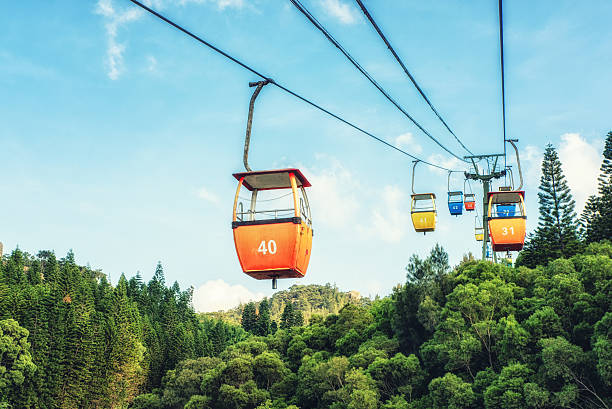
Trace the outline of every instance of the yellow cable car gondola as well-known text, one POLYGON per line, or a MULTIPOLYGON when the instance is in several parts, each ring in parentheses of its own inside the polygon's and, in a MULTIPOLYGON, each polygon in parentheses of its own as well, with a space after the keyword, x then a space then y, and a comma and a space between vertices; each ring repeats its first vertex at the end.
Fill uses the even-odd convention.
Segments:
POLYGON ((277 278, 302 278, 306 273, 311 253, 313 231, 309 204, 305 188, 312 186, 298 168, 276 170, 252 171, 248 164, 248 158, 254 102, 262 88, 269 82, 267 80, 248 84, 257 87, 250 101, 243 160, 247 172, 237 173, 232 175, 239 181, 234 201, 232 223, 233 235, 236 252, 243 272, 256 279, 272 279, 272 289, 277 289, 277 278), (279 190, 291 190, 286 194, 272 198, 258 198, 258 192, 264 194, 279 190), (239 193, 243 187, 251 192, 250 199, 243 199, 249 203, 246 211, 239 193))
POLYGON ((493 251, 518 251, 522 249, 524 244, 526 229, 526 212, 524 200, 525 191, 499 191, 497 192, 489 192, 488 197, 488 205, 487 216, 489 232, 491 238, 493 251), (507 211, 511 207, 512 212, 507 211))
POLYGON ((414 190, 414 182, 415 168, 419 161, 414 161, 412 177, 412 190, 413 194, 411 196, 411 217, 414 228, 416 232, 422 232, 424 233, 434 231, 436 226, 436 218, 437 214, 435 201, 436 197, 434 193, 423 193, 417 194, 414 190))
POLYGON ((484 229, 482 225, 482 221, 480 217, 477 215, 475 217, 475 237, 476 241, 483 241, 484 237, 484 229))

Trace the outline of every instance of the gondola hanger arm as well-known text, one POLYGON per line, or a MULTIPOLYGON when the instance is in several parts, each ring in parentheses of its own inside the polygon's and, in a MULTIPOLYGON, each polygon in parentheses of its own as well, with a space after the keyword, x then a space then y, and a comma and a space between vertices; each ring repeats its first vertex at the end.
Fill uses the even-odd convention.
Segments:
POLYGON ((505 140, 510 143, 513 147, 515 151, 518 169, 520 181, 520 184, 517 190, 521 190, 523 186, 523 178, 521 165, 520 163, 519 152, 515 142, 518 142, 518 139, 507 139, 509 140, 505 140))
POLYGON ((246 132, 244 150, 243 161, 245 168, 248 172, 252 171, 248 163, 248 157, 252 125, 252 121, 255 101, 261 90, 264 86, 270 83, 270 80, 266 80, 255 82, 249 82, 249 87, 256 87, 256 88, 250 100, 246 132))
POLYGON ((415 191, 414 188, 415 173, 416 165, 421 161, 419 160, 414 160, 413 163, 412 181, 412 193, 415 194, 417 193, 415 191))

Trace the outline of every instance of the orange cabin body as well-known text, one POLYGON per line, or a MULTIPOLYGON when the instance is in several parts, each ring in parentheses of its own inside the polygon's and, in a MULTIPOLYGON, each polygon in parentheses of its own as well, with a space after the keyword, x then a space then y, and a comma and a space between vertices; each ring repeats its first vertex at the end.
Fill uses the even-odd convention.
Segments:
POLYGON ((306 273, 311 253, 313 232, 310 220, 310 212, 304 188, 311 186, 298 169, 285 169, 283 170, 239 173, 234 175, 239 181, 234 208, 232 228, 236 251, 243 272, 256 279, 293 278, 302 278, 306 273), (251 204, 251 210, 244 212, 238 206, 238 194, 242 186, 251 191, 290 189, 294 205, 294 209, 282 209, 285 213, 277 217, 279 211, 269 210, 259 212, 255 210, 255 204, 251 204), (299 189, 303 197, 298 201, 299 189), (293 214, 286 214, 289 210, 293 214), (258 220, 257 216, 264 217, 258 220))
POLYGON ((488 221, 489 232, 491 239, 493 251, 519 251, 523 248, 526 232, 526 218, 523 191, 512 191, 508 192, 489 192, 488 221), (508 216, 501 214, 496 214, 493 205, 500 204, 514 204, 518 206, 518 212, 512 216, 508 216))
POLYGON ((493 249, 495 251, 519 251, 523 248, 526 230, 526 226, 525 219, 517 217, 507 218, 489 219, 489 228, 493 249))
POLYGON ((275 223, 271 223, 252 225, 239 225, 233 228, 234 241, 240 264, 244 272, 254 278, 259 279, 286 278, 300 278, 305 275, 309 262, 312 243, 312 229, 298 219, 297 224, 294 220, 275 223))

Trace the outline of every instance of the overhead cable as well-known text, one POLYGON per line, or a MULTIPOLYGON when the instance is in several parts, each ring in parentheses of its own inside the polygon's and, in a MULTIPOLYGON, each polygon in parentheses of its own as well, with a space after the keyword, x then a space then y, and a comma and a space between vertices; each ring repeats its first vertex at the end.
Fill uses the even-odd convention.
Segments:
POLYGON ((449 171, 449 168, 423 160, 413 155, 382 139, 337 115, 295 92, 276 82, 271 78, 261 73, 220 49, 193 33, 137 0, 128 0, 132 3, 143 9, 180 31, 197 41, 239 65, 247 70, 272 84, 291 95, 360 132, 393 149, 411 158, 433 167, 440 169, 449 171))
POLYGON ((415 87, 434 113, 456 140, 469 154, 474 155, 463 143, 457 136, 453 130, 452 130, 433 105, 427 96, 418 84, 413 76, 409 71, 402 60, 396 52, 373 18, 361 0, 356 0, 362 11, 385 44, 410 80, 415 87))
POLYGON ((505 86, 504 63, 504 47, 503 24, 503 5, 502 0, 498 0, 499 27, 500 54, 501 70, 501 81, 502 103, 502 116, 503 136, 504 158, 504 168, 508 167, 507 166, 506 143, 506 119, 505 96, 505 86))
POLYGON ((337 48, 383 95, 419 129, 439 146, 449 154, 465 163, 465 159, 459 156, 450 150, 445 146, 419 123, 393 98, 389 94, 348 52, 322 25, 300 2, 299 0, 290 0, 293 5, 320 31, 324 34, 327 39, 337 48))

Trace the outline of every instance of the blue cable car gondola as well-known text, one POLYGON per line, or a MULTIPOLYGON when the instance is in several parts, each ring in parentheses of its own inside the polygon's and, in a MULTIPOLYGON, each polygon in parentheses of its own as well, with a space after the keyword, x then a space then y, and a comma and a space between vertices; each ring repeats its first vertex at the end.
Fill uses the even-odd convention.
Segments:
POLYGON ((450 178, 453 171, 449 171, 448 176, 448 205, 450 214, 455 216, 462 215, 463 211, 463 191, 450 191, 450 178))
POLYGON ((496 205, 496 212, 498 217, 514 217, 516 212, 516 205, 514 204, 500 204, 496 205))
POLYGON ((462 215, 463 209, 463 193, 460 191, 448 191, 448 204, 449 210, 451 215, 456 215, 454 216, 462 215))

